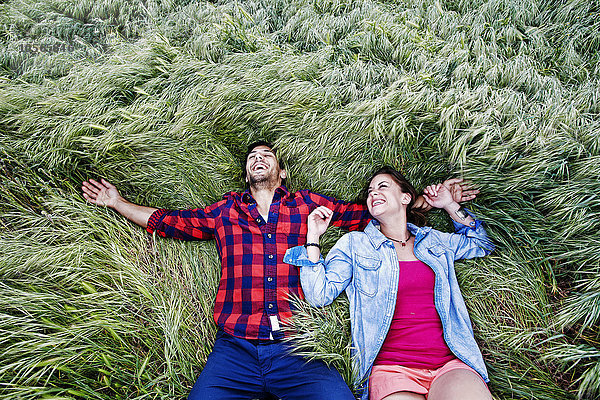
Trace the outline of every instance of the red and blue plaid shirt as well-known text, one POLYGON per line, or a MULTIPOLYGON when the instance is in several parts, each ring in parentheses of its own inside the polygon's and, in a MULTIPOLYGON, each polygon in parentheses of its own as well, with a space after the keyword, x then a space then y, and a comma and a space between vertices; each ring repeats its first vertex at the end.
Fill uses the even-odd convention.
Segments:
POLYGON ((147 232, 156 232, 161 236, 189 240, 215 239, 222 266, 221 275, 214 308, 214 318, 217 325, 229 334, 246 339, 266 339, 282 337, 281 331, 271 327, 272 316, 276 316, 280 322, 292 316, 292 312, 288 296, 293 293, 302 296, 298 268, 282 262, 286 249, 306 243, 307 217, 319 204, 334 210, 332 225, 352 230, 363 229, 371 218, 365 206, 338 200, 304 190, 291 193, 282 185, 275 192, 266 222, 258 212, 255 201, 249 191, 243 193, 231 192, 224 195, 222 200, 203 209, 171 211, 162 209, 154 212, 148 222, 147 232))

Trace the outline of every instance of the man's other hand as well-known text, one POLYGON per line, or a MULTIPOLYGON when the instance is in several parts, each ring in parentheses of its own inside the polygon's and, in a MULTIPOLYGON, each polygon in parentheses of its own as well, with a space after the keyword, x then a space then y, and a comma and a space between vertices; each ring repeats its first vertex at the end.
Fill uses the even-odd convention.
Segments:
POLYGON ((449 190, 452 195, 453 200, 459 203, 472 200, 476 198, 476 196, 480 191, 471 184, 465 181, 461 178, 451 178, 453 179, 448 179, 443 182, 443 185, 449 190))

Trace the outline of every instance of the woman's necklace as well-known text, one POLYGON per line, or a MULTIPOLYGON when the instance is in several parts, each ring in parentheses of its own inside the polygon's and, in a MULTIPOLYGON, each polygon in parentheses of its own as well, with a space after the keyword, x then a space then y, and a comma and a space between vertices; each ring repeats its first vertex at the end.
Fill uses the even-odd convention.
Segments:
POLYGON ((396 242, 400 243, 403 246, 401 247, 405 247, 407 242, 409 241, 412 235, 411 236, 411 232, 408 232, 408 236, 406 240, 402 241, 402 240, 395 239, 390 237, 385 236, 389 239, 396 242))

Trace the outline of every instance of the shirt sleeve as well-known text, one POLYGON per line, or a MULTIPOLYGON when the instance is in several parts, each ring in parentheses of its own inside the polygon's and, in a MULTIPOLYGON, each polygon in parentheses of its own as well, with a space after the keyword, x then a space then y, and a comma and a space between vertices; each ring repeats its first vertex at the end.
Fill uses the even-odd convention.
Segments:
POLYGON ((150 216, 146 230, 150 233, 156 232, 159 236, 189 241, 196 240, 204 240, 213 239, 215 235, 215 222, 216 218, 220 217, 220 208, 222 201, 202 209, 176 210, 158 209, 150 216))
POLYGON ((283 262, 290 264, 295 265, 300 267, 300 276, 302 289, 306 299, 311 305, 319 307, 330 304, 342 291, 346 289, 351 281, 353 273, 352 259, 350 247, 351 243, 351 238, 349 233, 342 237, 330 251, 324 260, 321 256, 319 261, 315 263, 308 258, 308 254, 304 246, 297 246, 287 250, 283 262))
POLYGON ((448 235, 449 244, 455 255, 455 260, 461 259, 465 259, 484 256, 489 254, 496 248, 487 235, 482 221, 477 219, 474 214, 467 210, 469 214, 475 220, 473 226, 466 226, 455 221, 453 221, 455 233, 448 235))
POLYGON ((347 229, 351 231, 364 229, 372 218, 368 211, 367 206, 353 202, 349 202, 338 200, 332 197, 309 192, 308 191, 308 196, 311 202, 316 206, 325 206, 331 209, 334 213, 332 219, 332 225, 347 229))

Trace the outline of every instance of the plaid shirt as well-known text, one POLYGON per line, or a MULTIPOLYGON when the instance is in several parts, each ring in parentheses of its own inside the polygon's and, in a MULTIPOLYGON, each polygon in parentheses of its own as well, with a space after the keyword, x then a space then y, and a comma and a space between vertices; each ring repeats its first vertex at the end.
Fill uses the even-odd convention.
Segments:
POLYGON ((351 230, 363 229, 371 218, 365 206, 341 201, 304 190, 292 194, 283 186, 276 189, 269 211, 267 222, 258 212, 255 201, 249 191, 243 193, 231 192, 224 195, 222 200, 203 209, 171 211, 162 209, 154 212, 148 222, 147 232, 157 232, 160 236, 188 240, 215 239, 222 266, 220 280, 214 308, 214 318, 217 325, 229 334, 246 339, 259 339, 282 338, 282 332, 271 325, 274 315, 281 322, 293 315, 288 297, 292 293, 302 296, 298 268, 282 262, 286 249, 306 243, 307 217, 319 204, 326 206, 335 212, 331 224, 351 230))

